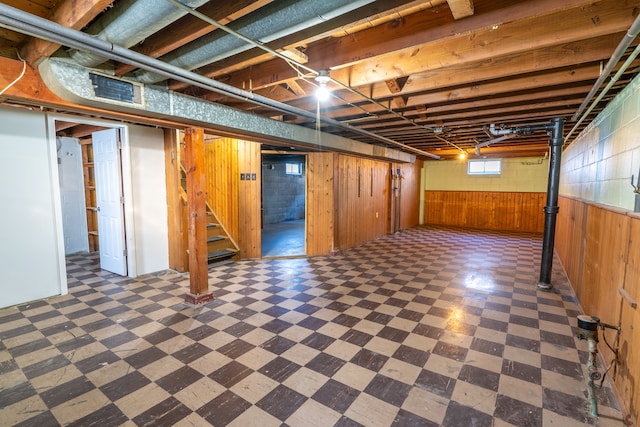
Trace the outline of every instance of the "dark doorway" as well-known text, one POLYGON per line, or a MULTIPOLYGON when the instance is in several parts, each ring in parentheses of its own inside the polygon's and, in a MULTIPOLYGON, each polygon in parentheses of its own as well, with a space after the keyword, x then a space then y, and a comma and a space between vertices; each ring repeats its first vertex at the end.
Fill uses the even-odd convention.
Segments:
POLYGON ((306 165, 306 156, 298 154, 262 154, 262 257, 297 256, 305 254, 306 165))

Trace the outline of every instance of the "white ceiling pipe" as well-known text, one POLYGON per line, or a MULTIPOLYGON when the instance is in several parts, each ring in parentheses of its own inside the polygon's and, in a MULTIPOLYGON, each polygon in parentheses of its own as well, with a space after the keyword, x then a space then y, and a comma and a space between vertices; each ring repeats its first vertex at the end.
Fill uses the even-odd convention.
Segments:
POLYGON ((476 149, 477 149, 489 146, 489 145, 507 140, 517 136, 517 134, 513 132, 504 135, 484 142, 480 143, 476 145, 476 149))
POLYGON ((515 132, 513 129, 497 129, 495 125, 496 124, 490 124, 489 130, 492 135, 497 136, 510 134, 515 132))
POLYGON ((632 24, 624 38, 620 42, 601 73, 600 76, 577 110, 571 118, 571 121, 576 121, 592 99, 618 63, 628 48, 640 32, 640 16, 638 16, 632 24))

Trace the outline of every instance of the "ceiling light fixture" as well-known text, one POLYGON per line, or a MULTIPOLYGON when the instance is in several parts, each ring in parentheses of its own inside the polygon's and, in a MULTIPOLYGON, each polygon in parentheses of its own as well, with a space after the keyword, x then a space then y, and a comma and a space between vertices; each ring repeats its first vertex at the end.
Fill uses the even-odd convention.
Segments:
POLYGON ((462 151, 461 152, 459 155, 459 158, 462 160, 466 159, 467 155, 466 152, 462 151))
POLYGON ((317 75, 315 79, 319 85, 316 91, 316 96, 319 101, 326 101, 330 95, 330 91, 327 84, 331 79, 328 70, 320 70, 317 75))

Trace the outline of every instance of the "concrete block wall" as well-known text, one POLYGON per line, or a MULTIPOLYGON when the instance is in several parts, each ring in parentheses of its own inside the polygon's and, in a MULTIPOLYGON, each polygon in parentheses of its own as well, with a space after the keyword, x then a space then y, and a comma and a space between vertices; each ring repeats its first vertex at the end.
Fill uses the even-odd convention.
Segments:
POLYGON ((263 224, 275 224, 286 221, 305 219, 306 169, 306 157, 302 155, 271 155, 263 155, 262 164, 263 202, 263 224), (289 175, 285 173, 285 163, 297 163, 302 165, 302 175, 289 175))
POLYGON ((635 197, 631 183, 631 175, 635 177, 634 183, 637 183, 640 166, 640 78, 635 78, 564 151, 561 169, 560 194, 594 202, 601 203, 633 211, 635 197))

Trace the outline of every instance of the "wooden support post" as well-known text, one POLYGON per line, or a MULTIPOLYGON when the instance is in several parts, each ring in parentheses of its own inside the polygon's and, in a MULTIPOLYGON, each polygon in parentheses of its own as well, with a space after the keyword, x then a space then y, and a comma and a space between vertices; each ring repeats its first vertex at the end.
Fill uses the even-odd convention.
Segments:
POLYGON ((185 302, 193 304, 201 304, 213 300, 213 295, 208 288, 207 240, 206 235, 206 206, 205 202, 206 196, 204 132, 202 128, 187 128, 185 131, 184 164, 186 172, 187 192, 189 265, 190 277, 190 292, 185 297, 185 302))

